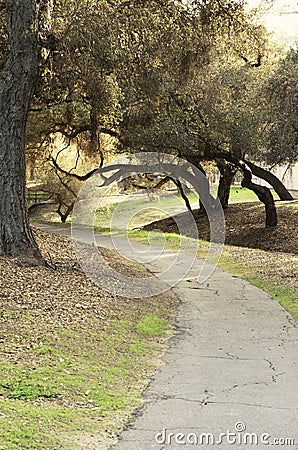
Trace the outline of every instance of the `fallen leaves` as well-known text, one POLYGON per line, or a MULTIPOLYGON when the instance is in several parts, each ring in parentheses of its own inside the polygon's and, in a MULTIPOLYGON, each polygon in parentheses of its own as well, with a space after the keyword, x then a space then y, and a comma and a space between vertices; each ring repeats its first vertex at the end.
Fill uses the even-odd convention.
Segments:
MULTIPOLYGON (((35 236, 42 253, 46 259, 49 253, 56 266, 56 271, 45 267, 20 267, 13 258, 0 257, 0 300, 0 344, 0 357, 18 360, 33 359, 28 350, 36 347, 41 339, 40 335, 43 323, 47 333, 54 333, 57 328, 82 328, 88 317, 100 319, 103 329, 110 320, 122 320, 128 308, 132 316, 139 317, 140 313, 151 309, 156 302, 156 298, 139 299, 130 299, 110 294, 101 289, 85 276, 74 264, 76 260, 73 251, 71 242, 69 238, 54 235, 34 228, 35 236), (13 351, 8 350, 12 347, 13 351)), ((147 276, 145 271, 136 270, 129 262, 108 250, 102 250, 105 258, 115 269, 131 277, 147 276)), ((175 305, 174 297, 165 296, 164 302, 166 306, 175 305)))

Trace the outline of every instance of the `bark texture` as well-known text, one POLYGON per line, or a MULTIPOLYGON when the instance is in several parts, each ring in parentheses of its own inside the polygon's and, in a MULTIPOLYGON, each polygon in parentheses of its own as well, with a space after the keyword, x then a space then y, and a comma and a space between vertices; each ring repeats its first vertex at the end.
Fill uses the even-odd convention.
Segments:
POLYGON ((42 57, 42 47, 40 43, 45 36, 38 25, 42 19, 44 28, 50 13, 50 2, 42 1, 38 3, 33 0, 15 0, 7 3, 8 28, 9 40, 9 53, 0 80, 0 231, 0 254, 23 258, 32 263, 44 263, 41 256, 29 225, 25 194, 26 182, 25 157, 25 146, 26 126, 29 106, 40 72, 42 57))
POLYGON ((220 176, 217 195, 224 210, 228 207, 231 186, 234 178, 238 168, 233 167, 232 165, 221 160, 217 160, 216 163, 218 168, 220 172, 220 176))
POLYGON ((242 170, 244 175, 242 182, 242 186, 251 190, 256 194, 260 201, 261 201, 265 204, 266 218, 266 228, 275 227, 277 224, 277 213, 273 197, 271 193, 269 188, 262 186, 256 184, 252 182, 252 175, 251 171, 243 167, 242 166, 242 170))

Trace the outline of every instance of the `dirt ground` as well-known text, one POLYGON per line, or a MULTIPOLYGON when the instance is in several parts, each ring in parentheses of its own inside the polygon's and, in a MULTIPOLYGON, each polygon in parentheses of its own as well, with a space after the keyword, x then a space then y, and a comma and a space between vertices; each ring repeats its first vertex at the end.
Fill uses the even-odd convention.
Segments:
MULTIPOLYGON (((1 333, 9 332, 9 326, 16 330, 15 315, 21 310, 24 314, 27 310, 35 318, 37 323, 45 323, 52 326, 71 327, 82 326, 82 313, 101 319, 103 324, 107 324, 111 319, 121 320, 126 314, 128 308, 135 319, 153 308, 155 304, 161 301, 165 309, 174 307, 176 300, 173 295, 163 295, 161 300, 154 297, 143 300, 125 298, 117 295, 113 295, 101 289, 90 280, 86 276, 78 267, 70 239, 45 232, 33 227, 34 233, 38 244, 44 258, 53 265, 53 269, 41 267, 32 267, 20 266, 17 259, 0 256, 0 266, 1 304, 3 308, 11 311, 11 317, 3 317, 1 333)), ((145 277, 146 273, 117 254, 109 250, 102 249, 102 253, 110 266, 129 277, 145 277)), ((26 350, 31 347, 32 343, 23 338, 14 351, 8 357, 15 362, 22 360, 26 357, 26 350)), ((5 354, 6 359, 9 354, 5 354)))

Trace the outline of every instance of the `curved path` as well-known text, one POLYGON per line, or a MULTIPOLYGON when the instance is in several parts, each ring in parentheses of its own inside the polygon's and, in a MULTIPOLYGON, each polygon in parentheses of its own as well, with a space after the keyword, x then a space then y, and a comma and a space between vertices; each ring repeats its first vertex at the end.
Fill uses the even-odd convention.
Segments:
MULTIPOLYGON (((297 326, 287 312, 274 300, 262 291, 242 280, 217 269, 208 281, 199 285, 196 280, 201 263, 198 259, 190 272, 173 290, 180 300, 177 322, 177 333, 170 341, 169 348, 163 359, 163 364, 152 380, 144 395, 144 402, 127 428, 119 437, 118 441, 111 449, 128 450, 212 448, 219 449, 266 449, 271 448, 298 449, 298 372, 297 368, 298 338, 297 326)), ((168 258, 173 258, 173 252, 167 251, 163 258, 147 265, 150 271, 157 273, 162 270, 168 258)), ((69 230, 39 225, 43 229, 60 234, 69 235, 69 230)), ((109 237, 98 236, 98 245, 111 248, 109 237)), ((136 249, 143 250, 144 244, 136 244, 136 249)), ((135 260, 141 262, 140 252, 135 260)))

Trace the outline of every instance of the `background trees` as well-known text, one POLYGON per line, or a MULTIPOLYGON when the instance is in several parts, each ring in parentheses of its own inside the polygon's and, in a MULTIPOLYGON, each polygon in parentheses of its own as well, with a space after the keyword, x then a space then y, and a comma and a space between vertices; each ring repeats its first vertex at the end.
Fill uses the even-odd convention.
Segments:
MULTIPOLYGON (((89 140, 89 149, 100 151, 101 132, 115 137, 123 151, 160 150, 186 157, 196 165, 205 160, 215 160, 221 174, 218 194, 224 208, 228 206, 229 188, 236 172, 240 170, 243 174, 243 182, 267 203, 267 208, 274 210, 273 198, 267 188, 260 188, 252 183, 252 174, 265 179, 275 188, 281 199, 292 199, 291 195, 274 175, 259 167, 251 161, 265 161, 270 147, 269 134, 273 139, 273 127, 268 125, 269 101, 264 92, 266 84, 274 69, 274 59, 266 51, 266 32, 261 26, 255 26, 241 4, 235 3, 212 1, 205 5, 195 1, 188 3, 167 1, 163 2, 150 1, 106 2, 100 1, 87 4, 80 16, 76 15, 76 20, 60 46, 60 50, 53 55, 52 66, 39 98, 44 102, 42 96, 45 91, 53 98, 47 104, 46 120, 51 123, 47 133, 60 132, 70 140, 82 134, 89 140)), ((266 224, 274 227, 276 218, 266 224)))
MULTIPOLYGON (((2 9, 0 24, 0 63, 2 70, 1 92, 3 109, 0 115, 5 133, 1 146, 4 172, 12 179, 24 179, 24 163, 22 159, 26 121, 28 111, 27 138, 27 157, 34 174, 34 161, 42 154, 51 161, 57 181, 56 195, 68 176, 83 180, 88 174, 64 167, 61 160, 51 159, 48 150, 50 142, 57 136, 63 136, 65 149, 70 143, 79 142, 80 155, 95 155, 101 165, 110 151, 103 146, 104 136, 114 139, 114 151, 157 150, 183 156, 199 166, 204 161, 215 161, 221 173, 219 196, 224 208, 228 203, 229 187, 237 170, 241 171, 244 185, 253 189, 266 204, 267 209, 275 210, 273 200, 266 188, 259 189, 252 182, 252 173, 270 182, 284 200, 291 198, 284 186, 271 174, 258 167, 255 163, 266 161, 272 164, 282 161, 293 162, 297 157, 297 54, 294 50, 278 64, 270 54, 266 43, 267 37, 264 29, 256 25, 241 3, 224 0, 212 0, 206 3, 195 0, 189 2, 144 0, 145 1, 97 0, 80 2, 65 0, 57 2, 54 9, 51 1, 39 2, 20 0, 16 7, 8 6, 2 9), (22 106, 14 118, 21 126, 8 130, 11 120, 8 97, 13 90, 18 91, 22 106), (18 130, 23 130, 17 138, 20 153, 11 150, 11 137, 18 130), (17 154, 18 171, 14 162, 8 168, 9 154, 17 154), (8 86, 8 73, 12 73, 17 84, 8 86), (22 16, 18 13, 25 9, 30 11, 22 16)), ((23 199, 18 205, 19 214, 15 214, 19 237, 12 240, 10 218, 3 228, 1 251, 10 254, 26 253, 30 246, 36 250, 27 223, 24 201, 24 181, 9 200, 11 206, 17 197, 23 199), (26 230, 23 238, 21 230, 26 230)), ((7 207, 2 205, 1 216, 8 217, 7 207)), ((266 225, 275 225, 275 218, 266 225)), ((50 184, 46 176, 43 182, 50 184)))
POLYGON ((277 68, 268 78, 264 84, 265 95, 267 102, 266 104, 268 113, 268 145, 263 154, 267 162, 271 165, 275 165, 284 162, 292 163, 298 160, 298 81, 297 77, 298 65, 298 54, 296 50, 292 49, 288 53, 279 63, 277 68))

